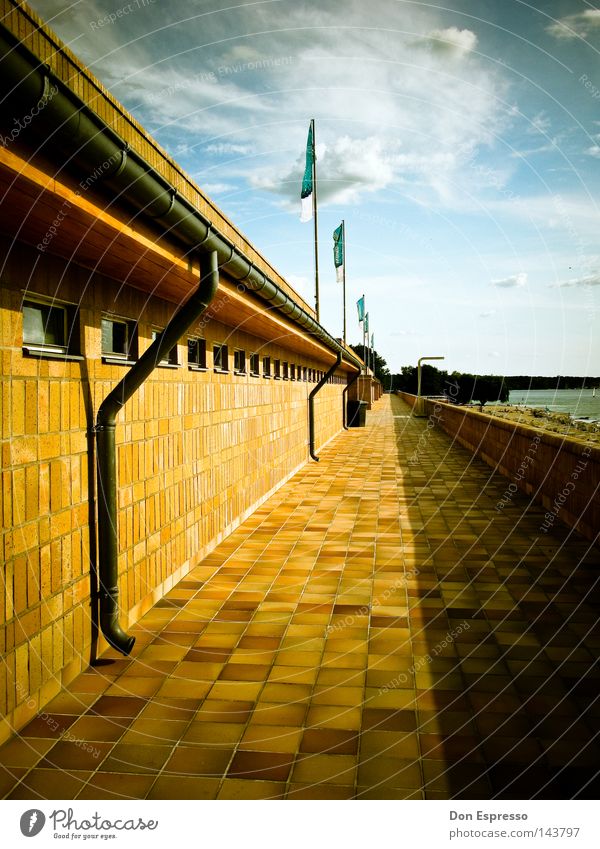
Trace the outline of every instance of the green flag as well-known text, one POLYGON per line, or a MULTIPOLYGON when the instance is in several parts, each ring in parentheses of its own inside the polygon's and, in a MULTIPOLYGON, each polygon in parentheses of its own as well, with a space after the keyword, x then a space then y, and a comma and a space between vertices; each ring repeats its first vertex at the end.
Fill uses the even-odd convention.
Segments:
POLYGON ((369 316, 367 312, 364 317, 364 332, 365 332, 367 336, 367 340, 368 342, 369 326, 369 316))
POLYGON ((364 319, 365 302, 364 295, 357 301, 358 321, 361 323, 364 319))
POLYGON ((310 122, 306 148, 305 169, 302 182, 301 193, 301 222, 306 222, 312 219, 313 215, 313 177, 314 155, 313 122, 310 122))
POLYGON ((334 243, 333 247, 334 263, 336 270, 336 276, 337 282, 343 282, 344 267, 345 259, 344 228, 344 223, 342 222, 339 227, 334 230, 333 237, 334 243))

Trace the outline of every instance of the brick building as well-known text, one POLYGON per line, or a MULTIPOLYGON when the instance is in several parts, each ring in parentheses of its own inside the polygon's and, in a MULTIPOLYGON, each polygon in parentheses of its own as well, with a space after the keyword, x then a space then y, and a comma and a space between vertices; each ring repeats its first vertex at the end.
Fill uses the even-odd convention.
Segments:
MULTIPOLYGON (((315 313, 27 6, 2 0, 1 50, 0 244, 1 248, 0 295, 2 395, 2 592, 0 596, 0 710, 5 718, 0 740, 19 728, 107 646, 103 630, 122 652, 132 648, 123 632, 243 520, 342 429, 348 384, 355 393, 361 361, 317 323, 315 313)), ((371 399, 370 380, 360 378, 361 394, 371 399)))

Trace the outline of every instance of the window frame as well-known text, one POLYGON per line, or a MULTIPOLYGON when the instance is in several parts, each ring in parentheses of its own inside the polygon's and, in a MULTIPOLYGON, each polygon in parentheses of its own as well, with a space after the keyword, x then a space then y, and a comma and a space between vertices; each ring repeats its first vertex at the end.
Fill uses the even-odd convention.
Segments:
MULTIPOLYGON (((179 360, 178 344, 175 344, 169 351, 166 358, 161 359, 157 364, 157 367, 164 368, 179 368, 181 364, 179 360)), ((152 327, 151 332, 151 342, 153 343, 159 335, 163 333, 165 328, 152 327)))
POLYGON ((273 364, 273 376, 275 380, 281 380, 281 359, 274 359, 273 364))
POLYGON ((246 351, 242 348, 233 348, 233 373, 242 376, 246 374, 246 351), (241 362, 236 362, 236 360, 241 360, 241 362))
POLYGON ((214 372, 224 374, 229 373, 229 354, 228 345, 225 343, 213 343, 213 366, 214 372), (220 364, 217 366, 217 351, 219 354, 220 364), (224 359, 225 366, 222 365, 224 359))
POLYGON ((138 322, 124 317, 106 313, 102 313, 100 322, 101 340, 101 354, 102 362, 110 364, 132 364, 136 362, 138 358, 138 322), (113 324, 120 324, 125 326, 127 330, 127 337, 125 347, 125 352, 105 351, 103 347, 104 334, 103 325, 104 322, 110 322, 113 324))
POLYGON ((207 363, 206 359, 207 355, 206 348, 206 340, 204 337, 196 336, 189 336, 187 339, 187 359, 188 369, 192 371, 207 371, 207 363), (190 359, 190 344, 194 344, 198 345, 198 349, 201 354, 199 358, 200 363, 190 359))
POLYGON ((78 305, 55 298, 25 292, 21 304, 22 334, 22 352, 28 357, 79 360, 84 359, 81 353, 81 341, 79 307, 78 305), (25 310, 37 308, 41 309, 62 311, 62 323, 63 343, 53 343, 25 340, 25 310))
POLYGON ((263 356, 262 361, 262 373, 264 378, 271 378, 271 356, 263 356))
POLYGON ((256 351, 250 355, 250 375, 254 377, 260 377, 260 356, 256 351))

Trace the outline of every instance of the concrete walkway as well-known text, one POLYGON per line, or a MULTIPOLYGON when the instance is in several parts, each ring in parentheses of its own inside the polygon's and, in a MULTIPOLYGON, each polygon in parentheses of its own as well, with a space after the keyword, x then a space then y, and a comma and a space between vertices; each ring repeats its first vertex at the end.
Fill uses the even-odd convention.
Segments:
POLYGON ((385 395, 368 415, 368 428, 342 433, 322 451, 320 463, 307 465, 137 624, 134 657, 106 662, 81 675, 12 741, 0 749, 0 791, 9 798, 325 798, 597 798, 600 759, 597 593, 600 552, 563 528, 541 535, 542 510, 518 494, 500 514, 494 509, 507 484, 425 420, 414 420, 404 402, 385 395))

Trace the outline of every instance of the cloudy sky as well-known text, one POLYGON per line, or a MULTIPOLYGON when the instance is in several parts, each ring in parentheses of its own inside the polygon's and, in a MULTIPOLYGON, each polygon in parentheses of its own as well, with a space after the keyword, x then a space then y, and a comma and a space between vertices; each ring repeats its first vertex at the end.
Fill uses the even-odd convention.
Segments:
POLYGON ((345 218, 347 235, 348 342, 360 342, 355 303, 364 291, 377 348, 393 371, 426 355, 446 355, 445 369, 502 374, 600 374, 600 10, 584 0, 455 0, 447 5, 393 0, 268 0, 238 4, 233 0, 82 0, 30 0, 40 14, 311 304, 314 298, 312 224, 299 223, 299 194, 308 123, 314 116, 317 135, 322 322, 333 335, 341 336, 341 287, 335 282, 331 232, 345 218), (105 16, 120 12, 115 23, 105 16))

